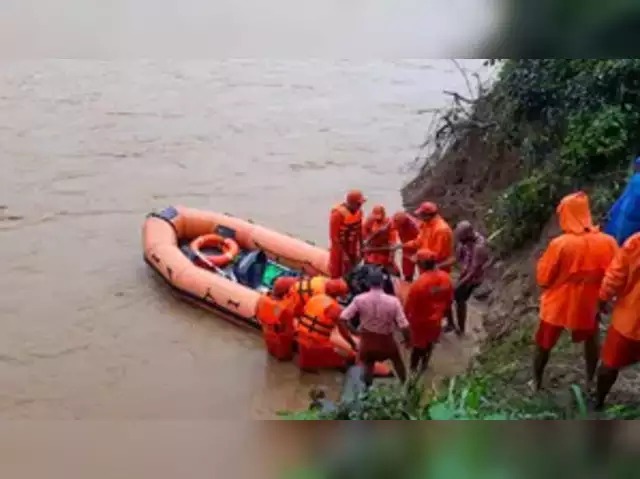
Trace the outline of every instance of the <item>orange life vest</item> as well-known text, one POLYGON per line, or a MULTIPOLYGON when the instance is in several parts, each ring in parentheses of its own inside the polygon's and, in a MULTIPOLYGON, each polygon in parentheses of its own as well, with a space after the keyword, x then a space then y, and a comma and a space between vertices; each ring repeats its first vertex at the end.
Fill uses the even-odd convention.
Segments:
POLYGON ((316 294, 323 294, 325 291, 325 286, 329 278, 322 276, 315 276, 310 278, 302 278, 299 280, 292 286, 287 295, 288 300, 294 309, 296 316, 301 314, 306 303, 316 294))
POLYGON ((339 212, 343 219, 339 234, 339 238, 340 244, 343 248, 347 249, 350 254, 355 253, 359 247, 359 241, 361 237, 362 229, 362 218, 363 220, 362 210, 358 210, 356 213, 352 213, 344 204, 339 204, 332 209, 339 212))
POLYGON ((267 330, 275 332, 281 332, 293 326, 291 325, 284 324, 282 318, 287 308, 289 308, 290 304, 288 298, 277 300, 268 295, 261 295, 257 304, 256 316, 263 328, 263 330, 267 330))
POLYGON ((319 294, 314 296, 306 303, 303 314, 298 319, 297 333, 301 339, 313 340, 321 342, 328 341, 335 326, 335 320, 327 317, 326 310, 332 305, 337 305, 336 299, 324 294, 319 294))

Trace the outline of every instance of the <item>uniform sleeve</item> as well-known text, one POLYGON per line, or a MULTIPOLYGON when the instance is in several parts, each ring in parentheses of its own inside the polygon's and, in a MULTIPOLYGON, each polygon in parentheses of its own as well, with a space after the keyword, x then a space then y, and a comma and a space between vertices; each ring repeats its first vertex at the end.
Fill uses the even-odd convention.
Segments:
POLYGON ((400 242, 398 230, 394 227, 390 225, 390 243, 391 245, 395 245, 399 243, 400 242))
POLYGON ((368 237, 370 233, 369 232, 370 228, 369 227, 369 223, 368 221, 364 221, 362 225, 362 237, 366 240, 368 237))
POLYGON ((607 270, 600 289, 599 296, 602 301, 609 301, 620 294, 624 288, 628 280, 629 272, 629 261, 627 252, 624 247, 618 251, 618 252, 607 270))
POLYGON ((396 303, 396 315, 395 319, 397 326, 401 329, 409 328, 409 324, 401 303, 398 298, 394 298, 396 303))
POLYGON ((404 248, 410 252, 414 252, 418 250, 423 242, 426 235, 426 227, 421 226, 418 231, 416 238, 403 244, 404 248))
POLYGON ((343 320, 349 321, 355 317, 359 312, 358 299, 357 297, 340 313, 340 319, 343 320))
POLYGON ((558 271, 560 253, 561 249, 561 245, 558 241, 554 240, 550 244, 537 263, 536 274, 537 283, 542 288, 547 288, 553 285, 557 277, 558 271))
POLYGON ((437 255, 439 261, 443 261, 452 257, 453 253, 453 237, 451 231, 443 228, 435 231, 434 234, 434 240, 433 247, 434 251, 437 255))
POLYGON ((330 220, 330 240, 334 245, 339 243, 340 230, 343 222, 343 218, 340 212, 335 209, 331 211, 330 220))
MULTIPOLYGON (((356 237, 356 243, 359 245, 363 240, 363 228, 361 225, 361 227, 356 229, 355 231, 356 237)), ((364 221, 362 221, 362 224, 364 224, 364 221)))
POLYGON ((410 321, 414 318, 418 305, 418 299, 420 295, 420 284, 417 280, 410 285, 404 307, 405 311, 405 317, 410 321))
POLYGON ((325 309, 325 314, 329 320, 333 322, 333 323, 337 323, 340 318, 341 320, 341 314, 343 311, 341 306, 335 303, 330 305, 325 309))

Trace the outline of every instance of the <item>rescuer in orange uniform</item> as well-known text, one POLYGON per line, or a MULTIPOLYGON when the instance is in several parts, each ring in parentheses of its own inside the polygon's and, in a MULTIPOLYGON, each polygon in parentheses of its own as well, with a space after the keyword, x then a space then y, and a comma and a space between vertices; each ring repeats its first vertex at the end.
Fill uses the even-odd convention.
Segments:
POLYGON ((332 281, 344 281, 342 280, 331 280, 324 276, 316 276, 312 277, 303 277, 294 282, 290 288, 287 297, 291 304, 296 318, 303 314, 305 304, 309 301, 310 298, 317 294, 324 293, 327 282, 332 281))
MULTIPOLYGON (((392 219, 393 225, 397 232, 400 243, 404 245, 419 238, 420 228, 418 222, 405 212, 397 212, 392 219)), ((413 280, 415 273, 415 263, 410 252, 404 250, 402 254, 402 275, 405 281, 411 282, 413 280)))
POLYGON ((347 275, 359 262, 361 258, 363 213, 362 206, 366 200, 361 191, 353 190, 346 195, 345 202, 336 206, 331 210, 330 221, 330 248, 329 273, 332 278, 339 278, 347 275))
POLYGON ((414 212, 415 216, 421 220, 418 237, 404 244, 402 248, 414 254, 420 249, 429 249, 435 254, 438 268, 447 272, 451 272, 451 266, 455 260, 454 255, 454 238, 452 229, 449 225, 439 214, 437 205, 431 202, 424 202, 414 212))
POLYGON ((537 267, 537 282, 542 289, 539 327, 535 337, 537 348, 534 360, 534 388, 540 390, 544 371, 551 351, 564 329, 571 331, 573 343, 584 342, 587 381, 588 385, 593 378, 598 360, 598 294, 603 277, 617 250, 617 244, 612 237, 601 232, 593 224, 587 195, 582 191, 564 197, 557 208, 557 214, 563 234, 553 239, 539 261, 537 267))
POLYGON ((442 320, 452 304, 454 293, 452 282, 449 274, 442 270, 437 269, 436 254, 428 249, 420 249, 417 253, 416 257, 420 275, 410 287, 405 304, 405 314, 410 325, 412 349, 410 366, 413 372, 424 372, 427 367, 435 344, 440 337, 442 320))
POLYGON ((286 296, 292 285, 296 280, 291 277, 282 277, 275 280, 271 293, 261 296, 258 301, 256 315, 262 327, 263 335, 267 350, 271 355, 280 360, 290 360, 293 355, 294 331, 294 315, 292 306, 286 296))
MULTIPOLYGON (((427 249, 432 251, 436 255, 437 267, 445 272, 450 273, 452 267, 455 262, 454 249, 454 236, 452 228, 450 226, 439 213, 438 206, 431 202, 424 202, 415 210, 414 214, 421 222, 419 236, 414 240, 410 241, 403 246, 404 251, 413 254, 420 249, 427 249)), ((445 332, 456 330, 453 320, 453 312, 451 307, 446 313, 447 323, 445 332)))
POLYGON ((347 284, 342 280, 333 280, 326 283, 324 293, 314 295, 305 305, 303 314, 297 318, 296 332, 299 349, 298 361, 301 369, 312 369, 341 367, 346 364, 346 360, 336 352, 330 340, 333 329, 337 326, 340 333, 355 351, 356 345, 348 330, 338 320, 343 309, 336 300, 350 293, 347 284))
POLYGON ((371 213, 364 223, 363 228, 363 250, 365 263, 373 264, 381 266, 389 273, 394 274, 398 274, 398 269, 395 263, 395 252, 399 243, 397 232, 392 221, 387 217, 385 208, 381 205, 375 205, 372 209, 371 213))
POLYGON ((598 373, 596 400, 595 408, 599 410, 603 408, 606 397, 617 379, 620 370, 636 363, 640 362, 640 233, 637 233, 625 241, 607 271, 600 290, 601 309, 605 309, 606 304, 610 301, 615 301, 612 314, 612 320, 601 353, 601 363, 598 373))

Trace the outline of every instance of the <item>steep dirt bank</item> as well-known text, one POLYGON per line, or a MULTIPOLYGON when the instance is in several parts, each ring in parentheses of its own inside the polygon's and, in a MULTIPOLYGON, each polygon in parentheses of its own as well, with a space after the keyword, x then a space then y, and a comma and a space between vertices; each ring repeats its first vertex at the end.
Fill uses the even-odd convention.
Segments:
MULTIPOLYGON (((487 281, 488 297, 483 301, 482 322, 486 337, 474 362, 474 370, 490 377, 504 392, 505 401, 529 395, 527 383, 531 376, 531 353, 533 345, 532 337, 538 318, 538 293, 534 276, 535 263, 551 238, 559 233, 555 218, 550 218, 539 238, 533 238, 528 245, 510 254, 494 257, 487 281)), ((472 132, 458 143, 437 163, 424 167, 402 191, 403 201, 407 208, 411 208, 423 201, 434 201, 438 203, 444 216, 453 224, 462 219, 470 219, 484 234, 491 235, 485 219, 493 201, 507 187, 523 177, 518 151, 500 151, 485 138, 472 132)), ((546 373, 547 392, 536 399, 563 408, 571 401, 570 384, 583 384, 583 366, 580 348, 572 346, 564 337, 553 354, 546 373)), ((631 403, 640 383, 640 371, 631 370, 623 373, 611 396, 612 402, 631 403)))

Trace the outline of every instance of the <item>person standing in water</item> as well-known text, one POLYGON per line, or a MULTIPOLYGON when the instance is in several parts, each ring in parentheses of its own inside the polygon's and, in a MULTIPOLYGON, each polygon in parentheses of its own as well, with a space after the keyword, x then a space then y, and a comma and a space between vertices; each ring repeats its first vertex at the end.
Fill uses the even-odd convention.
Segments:
POLYGON ((346 276, 361 260, 362 248, 362 234, 363 218, 362 207, 366 199, 360 190, 353 190, 347 193, 344 203, 332 207, 330 218, 330 248, 329 271, 330 277, 336 279, 346 276))
POLYGON ((393 335, 394 331, 399 329, 403 336, 403 342, 408 343, 410 339, 409 325, 400 302, 396 296, 386 294, 383 290, 384 275, 376 268, 369 273, 369 284, 370 290, 355 297, 349 306, 345 308, 340 316, 340 320, 348 329, 350 321, 359 315, 360 321, 359 329, 361 337, 359 351, 359 358, 365 365, 364 380, 368 387, 373 383, 374 367, 376 362, 391 360, 397 375, 403 384, 406 380, 406 369, 399 350, 393 335))
POLYGON ((398 269, 395 263, 395 252, 399 244, 398 239, 398 235, 391 219, 387 217, 385 208, 381 205, 375 205, 363 225, 363 250, 365 263, 376 265, 380 266, 390 274, 398 274, 398 269))

